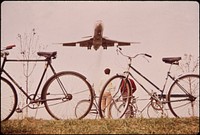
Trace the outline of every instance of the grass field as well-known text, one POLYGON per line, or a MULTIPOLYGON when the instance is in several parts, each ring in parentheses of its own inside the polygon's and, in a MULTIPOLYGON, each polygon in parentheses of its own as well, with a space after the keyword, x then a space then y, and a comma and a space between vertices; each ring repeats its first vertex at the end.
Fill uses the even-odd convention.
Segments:
POLYGON ((1 123, 1 132, 4 134, 199 134, 199 118, 158 118, 160 119, 152 118, 151 119, 141 118, 124 119, 112 120, 107 119, 101 120, 102 119, 96 120, 45 120, 39 119, 28 118, 21 120, 9 120, 1 123))

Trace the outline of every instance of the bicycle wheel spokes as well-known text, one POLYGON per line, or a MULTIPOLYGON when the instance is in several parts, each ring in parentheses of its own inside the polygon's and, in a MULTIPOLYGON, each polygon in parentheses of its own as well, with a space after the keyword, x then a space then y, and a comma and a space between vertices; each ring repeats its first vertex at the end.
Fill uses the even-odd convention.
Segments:
POLYGON ((100 116, 103 118, 114 118, 112 119, 122 118, 128 106, 130 99, 130 90, 128 81, 125 81, 126 80, 124 76, 121 76, 117 75, 108 80, 108 81, 104 86, 101 92, 99 102, 99 108, 100 116), (122 87, 122 82, 124 80, 124 84, 122 87))
POLYGON ((199 117, 199 76, 197 75, 187 75, 180 78, 175 82, 174 82, 169 91, 168 95, 168 99, 169 103, 168 104, 171 111, 174 115, 176 117, 188 117, 195 116, 199 117))
POLYGON ((1 121, 4 121, 10 118, 14 112, 16 108, 17 104, 17 97, 16 92, 13 86, 5 79, 1 78, 1 88, 0 92, 1 100, 1 121))
POLYGON ((45 98, 46 102, 45 101, 45 106, 47 110, 52 117, 56 119, 80 119, 86 116, 90 109, 91 108, 93 99, 92 94, 92 89, 90 85, 86 80, 85 78, 74 72, 62 72, 58 74, 50 81, 49 80, 46 90, 45 98), (86 104, 81 104, 81 110, 79 109, 76 115, 75 110, 75 109, 77 105, 81 100, 86 100, 89 102, 86 104), (57 78, 59 78, 59 81, 57 81, 57 78), (62 84, 62 85, 59 84, 63 83, 62 84))

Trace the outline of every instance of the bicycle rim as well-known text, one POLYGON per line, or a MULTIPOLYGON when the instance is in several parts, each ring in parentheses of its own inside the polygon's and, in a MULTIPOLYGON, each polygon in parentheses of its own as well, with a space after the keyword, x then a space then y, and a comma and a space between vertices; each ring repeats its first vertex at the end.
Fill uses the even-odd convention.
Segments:
POLYGON ((190 75, 186 75, 179 78, 173 83, 169 91, 168 96, 168 101, 169 108, 174 116, 177 117, 190 117, 194 116, 195 117, 199 117, 199 75, 195 75, 191 74, 190 75))
POLYGON ((11 83, 5 79, 1 77, 1 89, 0 93, 1 97, 1 121, 3 121, 7 120, 11 117, 15 110, 17 106, 17 95, 15 90, 11 83))
POLYGON ((92 89, 91 85, 87 82, 86 78, 78 73, 74 72, 60 72, 55 76, 48 81, 48 85, 45 88, 43 94, 44 94, 44 98, 46 101, 44 102, 46 109, 51 116, 56 119, 81 119, 85 117, 90 110, 92 105, 93 98, 92 89), (80 109, 75 111, 77 104, 83 100, 87 100, 88 102, 89 103, 83 105, 80 111, 80 109))
POLYGON ((130 101, 130 85, 128 81, 126 81, 126 77, 125 76, 117 75, 108 80, 104 86, 101 92, 99 100, 99 109, 100 117, 103 118, 110 118, 115 119, 122 118, 127 109, 128 105, 130 101), (122 89, 121 85, 122 81, 122 80, 125 80, 125 82, 122 89), (126 91, 121 90, 123 89, 126 89, 126 91))

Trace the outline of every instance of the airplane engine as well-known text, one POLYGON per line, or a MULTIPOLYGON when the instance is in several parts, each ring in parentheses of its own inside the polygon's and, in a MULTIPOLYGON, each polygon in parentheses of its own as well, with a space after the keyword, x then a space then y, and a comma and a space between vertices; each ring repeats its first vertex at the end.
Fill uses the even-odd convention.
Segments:
POLYGON ((88 49, 91 50, 91 46, 88 46, 88 49))
POLYGON ((107 49, 107 45, 102 45, 103 49, 107 49))

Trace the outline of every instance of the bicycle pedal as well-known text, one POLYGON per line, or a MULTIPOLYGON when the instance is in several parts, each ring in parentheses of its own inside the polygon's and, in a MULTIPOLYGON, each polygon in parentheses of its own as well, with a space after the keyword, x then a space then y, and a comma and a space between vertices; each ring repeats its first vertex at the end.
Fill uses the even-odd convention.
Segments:
POLYGON ((23 112, 22 109, 18 108, 16 110, 17 113, 22 113, 23 112))

